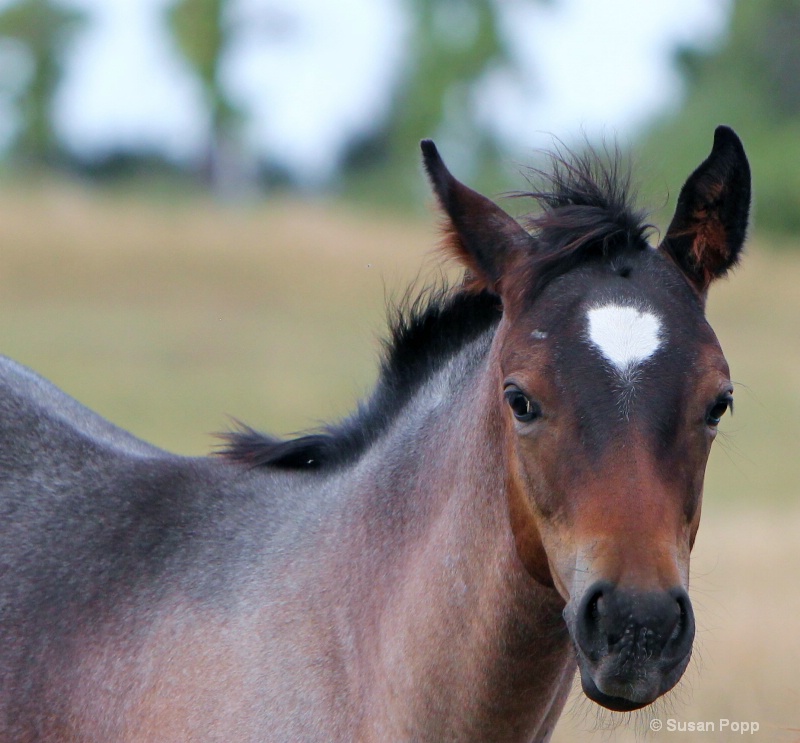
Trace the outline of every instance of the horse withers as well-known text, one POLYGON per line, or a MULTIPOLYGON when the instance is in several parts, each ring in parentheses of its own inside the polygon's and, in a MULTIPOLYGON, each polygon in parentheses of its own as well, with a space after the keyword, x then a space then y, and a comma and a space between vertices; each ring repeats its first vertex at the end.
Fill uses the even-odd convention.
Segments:
POLYGON ((690 659, 695 625, 688 590, 690 553, 698 527, 705 466, 721 417, 733 403, 726 359, 703 313, 708 288, 739 260, 749 211, 750 175, 742 145, 730 128, 718 127, 710 155, 682 186, 673 220, 657 248, 647 244, 648 228, 631 204, 627 172, 590 154, 554 156, 546 184, 531 196, 539 207, 524 226, 449 174, 432 142, 422 142, 424 162, 446 221, 443 249, 466 268, 462 285, 429 291, 397 312, 373 395, 345 421, 293 440, 279 440, 245 428, 229 435, 221 457, 183 458, 149 446, 88 411, 37 375, 9 360, 0 361, 0 739, 11 741, 547 741, 558 719, 577 668, 586 696, 613 711, 645 707, 677 684, 690 659))

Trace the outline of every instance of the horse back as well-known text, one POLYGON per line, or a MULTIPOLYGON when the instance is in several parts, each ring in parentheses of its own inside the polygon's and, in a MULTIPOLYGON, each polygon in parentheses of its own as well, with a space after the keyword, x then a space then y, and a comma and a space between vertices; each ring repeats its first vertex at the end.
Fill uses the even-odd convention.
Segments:
POLYGON ((272 588, 280 604, 273 576, 278 562, 264 559, 287 522, 296 522, 276 504, 294 501, 275 492, 290 484, 216 458, 189 458, 172 455, 142 441, 102 419, 29 370, 0 357, 0 738, 7 740, 182 740, 194 737, 211 740, 210 730, 189 728, 207 718, 230 722, 222 739, 248 739, 256 734, 253 707, 263 705, 265 689, 255 668, 269 637, 280 635, 258 618, 272 588))

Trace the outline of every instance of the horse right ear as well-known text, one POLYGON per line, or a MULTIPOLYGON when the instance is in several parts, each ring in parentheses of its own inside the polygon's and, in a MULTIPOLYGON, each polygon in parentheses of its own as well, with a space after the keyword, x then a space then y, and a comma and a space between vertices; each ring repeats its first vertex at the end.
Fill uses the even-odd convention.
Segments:
POLYGON ((439 203, 446 217, 444 249, 458 259, 468 270, 474 289, 487 289, 499 294, 499 284, 502 277, 520 251, 528 252, 534 249, 534 239, 509 215, 493 202, 464 185, 454 178, 445 165, 434 143, 430 140, 422 140, 421 145, 425 167, 439 203))
POLYGON ((675 214, 660 248, 672 257, 703 298, 711 282, 725 274, 738 261, 746 234, 751 194, 750 168, 742 144, 737 135, 729 127, 719 126, 715 131, 713 147, 709 156, 688 178, 679 195, 675 214))

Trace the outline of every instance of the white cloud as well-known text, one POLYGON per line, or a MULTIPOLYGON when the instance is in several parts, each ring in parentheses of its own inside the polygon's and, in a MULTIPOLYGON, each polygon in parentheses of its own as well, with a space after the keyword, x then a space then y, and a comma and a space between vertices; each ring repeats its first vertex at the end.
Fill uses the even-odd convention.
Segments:
POLYGON ((481 113, 508 139, 529 147, 540 147, 553 133, 566 138, 584 131, 588 134, 629 133, 660 109, 678 100, 681 82, 670 64, 670 55, 678 44, 709 44, 723 32, 730 10, 730 0, 676 0, 666 3, 620 0, 608 4, 594 0, 558 0, 548 5, 513 0, 505 5, 505 28, 525 75, 521 80, 498 74, 485 92, 487 100, 481 113))
POLYGON ((92 24, 77 38, 73 52, 68 60, 66 82, 56 103, 55 113, 57 129, 70 148, 85 156, 92 157, 118 149, 132 148, 161 152, 178 159, 187 159, 198 156, 205 146, 208 124, 202 103, 202 90, 174 49, 160 15, 168 4, 168 0, 80 0, 80 5, 92 13, 92 24))
MULTIPOLYGON (((489 75, 476 97, 479 117, 517 147, 541 146, 546 131, 568 138, 584 129, 590 135, 599 131, 626 133, 679 96, 680 82, 669 64, 669 53, 677 42, 696 43, 716 38, 725 24, 731 0, 676 0, 666 3, 621 0, 605 4, 594 0, 556 0, 548 5, 517 0, 498 0, 504 10, 505 26, 522 69, 515 77, 500 69, 489 75)), ((410 34, 404 0, 232 0, 227 19, 235 27, 237 41, 224 60, 223 79, 239 105, 249 114, 248 140, 258 151, 287 166, 308 182, 325 180, 333 171, 350 136, 367 130, 387 112, 410 34)), ((208 124, 202 103, 202 89, 172 46, 160 14, 173 0, 61 0, 90 11, 96 22, 78 39, 68 63, 67 80, 56 105, 57 127, 73 150, 89 156, 124 148, 151 149, 181 160, 200 156, 207 140, 208 124)))
POLYGON ((284 18, 284 35, 247 30, 247 24, 225 65, 224 80, 241 107, 252 115, 248 136, 258 149, 284 165, 300 170, 308 181, 323 180, 331 174, 349 137, 366 130, 387 113, 407 30, 404 16, 395 0, 352 0, 335 3, 316 0, 284 0, 266 5, 258 0, 238 0, 231 18, 256 18, 265 13, 284 18))

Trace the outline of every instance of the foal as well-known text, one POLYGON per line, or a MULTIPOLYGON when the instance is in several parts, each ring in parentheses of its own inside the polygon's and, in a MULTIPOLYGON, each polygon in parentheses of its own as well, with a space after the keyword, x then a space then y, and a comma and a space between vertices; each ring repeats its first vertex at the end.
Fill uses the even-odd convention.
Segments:
POLYGON ((688 587, 689 555, 698 526, 705 465, 720 419, 733 402, 728 367, 703 311, 709 285, 737 262, 745 235, 750 195, 749 169, 741 143, 731 129, 719 127, 711 154, 686 181, 666 237, 656 249, 646 243, 646 228, 629 203, 625 179, 589 156, 555 161, 548 188, 533 195, 541 208, 526 228, 450 175, 431 141, 422 142, 426 168, 446 219, 445 249, 467 269, 463 287, 429 295, 396 318, 375 392, 349 419, 313 435, 283 442, 247 429, 230 435, 223 457, 182 458, 149 446, 101 419, 31 372, 8 360, 0 361, 0 739, 11 741, 547 741, 561 712, 576 669, 587 697, 612 710, 637 710, 673 687, 689 663, 695 627, 688 587))

